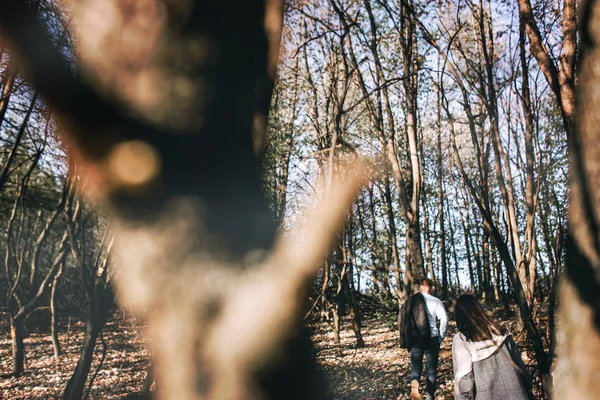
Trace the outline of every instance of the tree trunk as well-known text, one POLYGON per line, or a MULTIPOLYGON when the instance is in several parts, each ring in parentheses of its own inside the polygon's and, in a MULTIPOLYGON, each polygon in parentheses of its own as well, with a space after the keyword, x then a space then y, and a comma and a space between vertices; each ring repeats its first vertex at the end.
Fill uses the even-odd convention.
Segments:
POLYGON ((551 274, 551 283, 548 304, 548 320, 547 335, 549 344, 549 353, 553 360, 556 356, 556 316, 555 318, 557 297, 559 282, 559 278, 561 270, 564 238, 564 234, 562 226, 559 226, 556 233, 555 242, 555 257, 558 262, 557 268, 551 274))
MULTIPOLYGON (((387 215, 390 229, 391 245, 393 263, 394 275, 396 279, 397 291, 396 296, 397 294, 398 301, 403 301, 406 295, 403 285, 401 274, 400 263, 397 240, 397 232, 393 208, 389 179, 386 176, 385 183, 385 198, 387 205, 387 215)), ((371 212, 374 212, 373 208, 371 212)))
POLYGON ((495 277, 494 293, 496 299, 500 299, 502 295, 502 279, 501 266, 500 262, 496 262, 494 259, 495 277))
POLYGON ((532 303, 535 296, 537 246, 535 231, 535 219, 539 190, 536 189, 534 169, 535 158, 534 149, 534 137, 535 131, 529 85, 529 72, 525 48, 525 23, 521 17, 520 24, 520 35, 519 39, 522 76, 522 88, 521 101, 525 123, 525 145, 526 167, 526 187, 525 191, 526 205, 526 223, 525 236, 527 247, 526 253, 523 258, 524 267, 527 281, 524 283, 528 286, 528 290, 532 303))
MULTIPOLYGON (((483 297, 484 297, 485 289, 485 283, 482 263, 478 247, 478 242, 479 242, 476 238, 474 246, 475 254, 477 269, 477 279, 478 285, 477 287, 478 291, 477 293, 483 297)), ((479 237, 479 235, 476 236, 479 237)))
POLYGON ((1 83, 0 102, 0 128, 4 120, 12 92, 17 73, 14 67, 14 63, 11 55, 11 59, 8 66, 4 71, 4 75, 1 83))
POLYGON ((24 331, 23 322, 22 318, 18 317, 10 320, 11 326, 11 344, 13 360, 13 367, 12 372, 14 376, 20 376, 24 371, 24 360, 25 356, 24 337, 24 331))
MULTIPOLYGON (((448 275, 446 259, 446 241, 445 224, 444 201, 444 195, 442 161, 441 120, 439 109, 441 106, 440 94, 438 92, 438 118, 437 141, 437 166, 438 170, 437 174, 438 192, 438 209, 439 221, 440 265, 442 277, 442 299, 448 299, 448 275)), ((455 240, 453 236, 451 240, 455 240)))
POLYGON ((600 398, 600 386, 597 381, 600 362, 597 356, 600 352, 600 198, 600 121, 598 111, 600 104, 600 71, 598 67, 600 60, 599 34, 600 20, 600 1, 588 0, 581 3, 581 59, 579 64, 577 102, 577 127, 569 138, 570 173, 569 230, 566 243, 566 275, 561 284, 561 298, 559 310, 559 356, 555 374, 555 398, 591 399, 600 398))
MULTIPOLYGON (((467 201, 465 201, 465 206, 467 217, 465 221, 465 219, 462 207, 458 206, 458 212, 463 232, 464 244, 466 252, 468 272, 471 286, 470 291, 474 293, 476 292, 474 269, 471 252, 470 228, 468 224, 469 218, 469 205, 467 201)), ((459 192, 454 177, 452 173, 449 174, 454 191, 454 193, 457 203, 459 200, 459 192)))
POLYGON ((484 289, 484 298, 487 300, 492 300, 493 296, 491 280, 490 253, 489 244, 489 238, 486 232, 482 232, 483 260, 484 289))
POLYGON ((518 0, 519 12, 529 39, 529 46, 531 54, 535 57, 539 66, 556 98, 561 114, 566 135, 572 135, 573 123, 575 112, 575 78, 578 42, 577 37, 577 0, 563 0, 562 28, 563 32, 561 55, 557 66, 551 55, 546 48, 545 41, 536 22, 530 0, 518 0))
POLYGON ((67 384, 63 397, 64 400, 77 400, 81 399, 90 370, 94 355, 94 351, 97 339, 103 327, 103 323, 93 322, 93 315, 91 318, 87 321, 86 326, 83 343, 80 352, 80 357, 73 373, 67 384))
POLYGON ((343 279, 344 291, 349 308, 351 321, 352 323, 352 328, 354 332, 356 341, 356 348, 361 348, 365 346, 364 341, 361 329, 361 319, 360 312, 357 308, 356 303, 354 300, 354 292, 350 286, 347 278, 343 279))
POLYGON ((298 94, 299 88, 298 89, 299 61, 300 57, 296 57, 294 84, 294 91, 292 103, 290 107, 292 108, 292 114, 288 126, 287 136, 285 140, 285 148, 282 160, 281 174, 278 185, 279 191, 277 198, 277 218, 280 227, 284 225, 285 214, 287 203, 288 184, 291 154, 293 149, 294 135, 294 130, 297 111, 298 94))
POLYGON ((352 211, 349 218, 348 228, 346 229, 347 247, 344 251, 345 253, 344 258, 346 262, 346 272, 342 278, 343 289, 349 309, 352 326, 356 340, 356 346, 360 348, 364 347, 364 341, 361 330, 361 316, 354 298, 353 277, 354 259, 354 244, 353 240, 354 228, 354 214, 352 211))
POLYGON ((323 265, 323 269, 321 289, 321 321, 329 321, 329 297, 328 290, 330 279, 330 272, 329 267, 330 269, 329 261, 326 260, 323 265))
POLYGON ((62 355, 62 351, 59 339, 57 322, 56 309, 56 292, 58 283, 63 271, 63 265, 62 262, 53 280, 53 282, 50 297, 51 326, 51 333, 53 349, 54 353, 54 357, 57 358, 62 355))
POLYGON ((333 318, 333 330, 334 344, 340 344, 341 317, 345 314, 340 306, 344 303, 343 283, 346 272, 347 264, 344 244, 339 242, 333 254, 333 256, 335 261, 331 263, 333 270, 339 270, 337 274, 334 272, 333 276, 337 275, 337 283, 334 297, 330 302, 331 310, 333 318), (342 265, 338 262, 342 261, 342 265))
POLYGON ((456 290, 458 294, 461 288, 460 287, 460 282, 458 266, 458 257, 456 249, 456 240, 454 226, 450 213, 449 206, 450 205, 446 204, 446 211, 448 215, 448 224, 450 232, 451 243, 452 249, 452 254, 454 266, 456 282, 456 290))
POLYGON ((424 232, 425 248, 424 257, 426 261, 426 269, 428 273, 430 278, 435 281, 436 279, 436 275, 433 263, 433 250, 431 234, 431 229, 429 223, 429 217, 427 209, 427 204, 428 200, 425 191, 421 197, 423 213, 423 228, 424 232))
POLYGON ((332 317, 333 338, 333 342, 336 346, 340 344, 340 319, 339 315, 338 310, 335 304, 330 304, 331 311, 332 317))
POLYGON ((470 291, 474 293, 476 292, 475 279, 474 273, 473 269, 474 269, 471 257, 470 244, 469 242, 467 230, 463 224, 463 232, 467 258, 467 264, 469 271, 470 287, 470 291))

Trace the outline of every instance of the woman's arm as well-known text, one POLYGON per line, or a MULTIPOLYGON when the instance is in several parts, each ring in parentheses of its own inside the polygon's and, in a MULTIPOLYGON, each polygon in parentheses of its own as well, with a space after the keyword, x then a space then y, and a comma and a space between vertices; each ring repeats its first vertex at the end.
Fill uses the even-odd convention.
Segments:
POLYGON ((444 305, 442 301, 438 300, 437 304, 436 315, 437 318, 440 322, 439 334, 440 338, 440 343, 444 338, 446 334, 448 322, 448 318, 446 310, 444 305))
POLYGON ((475 396, 475 385, 474 374, 472 370, 469 373, 461 378, 457 384, 458 386, 458 394, 455 390, 455 400, 474 400, 475 396))
POLYGON ((461 339, 460 334, 454 336, 452 348, 453 366, 455 381, 455 385, 454 394, 455 400, 473 400, 475 397, 475 382, 473 373, 471 356, 463 340, 461 339))

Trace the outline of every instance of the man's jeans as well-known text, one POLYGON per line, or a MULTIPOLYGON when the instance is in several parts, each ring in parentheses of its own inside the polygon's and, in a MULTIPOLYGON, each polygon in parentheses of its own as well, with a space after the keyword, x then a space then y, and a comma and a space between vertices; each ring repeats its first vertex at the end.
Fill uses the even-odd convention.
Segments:
POLYGON ((410 375, 411 381, 415 380, 420 381, 420 377, 423 369, 423 354, 426 358, 426 369, 427 383, 426 381, 427 398, 433 399, 436 388, 436 382, 438 363, 438 358, 440 346, 440 341, 438 336, 431 338, 430 342, 425 346, 414 347, 410 350, 411 362, 411 371, 410 375))

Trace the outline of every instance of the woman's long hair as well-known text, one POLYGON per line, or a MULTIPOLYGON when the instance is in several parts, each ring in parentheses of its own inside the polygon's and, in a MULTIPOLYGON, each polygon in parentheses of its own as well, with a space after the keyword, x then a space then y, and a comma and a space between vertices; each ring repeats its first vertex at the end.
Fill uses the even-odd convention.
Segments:
POLYGON ((455 313, 455 320, 459 331, 469 340, 473 342, 490 339, 494 336, 504 335, 506 331, 503 327, 493 321, 486 315, 485 311, 475 296, 470 294, 463 294, 456 300, 455 313))

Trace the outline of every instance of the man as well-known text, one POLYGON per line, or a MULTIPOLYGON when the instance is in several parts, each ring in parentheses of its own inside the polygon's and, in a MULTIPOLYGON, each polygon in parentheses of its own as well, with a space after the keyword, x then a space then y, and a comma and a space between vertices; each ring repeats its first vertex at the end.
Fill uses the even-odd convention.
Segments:
POLYGON ((448 318, 443 303, 437 298, 431 295, 434 289, 433 281, 423 277, 416 282, 419 286, 419 292, 415 294, 404 303, 400 310, 399 315, 400 344, 402 348, 407 348, 411 358, 411 400, 422 400, 419 391, 419 383, 423 367, 423 354, 426 358, 426 400, 433 400, 436 387, 437 370, 440 345, 446 333, 448 318))

